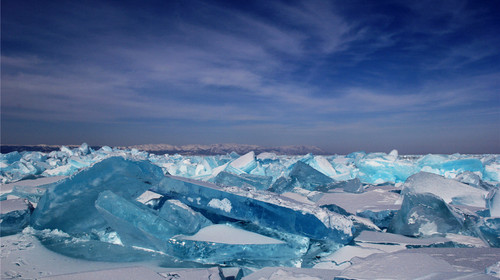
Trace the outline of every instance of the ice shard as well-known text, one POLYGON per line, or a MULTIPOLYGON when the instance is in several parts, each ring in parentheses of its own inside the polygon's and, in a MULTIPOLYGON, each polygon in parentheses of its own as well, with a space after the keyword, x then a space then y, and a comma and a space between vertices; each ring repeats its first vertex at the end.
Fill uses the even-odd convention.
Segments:
POLYGON ((489 192, 487 199, 487 202, 491 217, 496 217, 500 218, 500 189, 496 189, 489 192))
POLYGON ((220 187, 214 184, 177 177, 167 175, 165 179, 158 185, 152 187, 152 191, 177 199, 190 206, 217 215, 232 219, 251 222, 278 230, 319 240, 329 239, 342 244, 348 243, 352 238, 352 222, 343 216, 318 207, 313 205, 303 205, 297 202, 280 196, 270 192, 258 191, 250 193, 236 187, 220 187))
POLYGON ((25 227, 29 225, 30 217, 34 209, 30 202, 24 199, 13 199, 9 200, 0 201, 0 236, 4 236, 14 234, 22 231, 25 227))
POLYGON ((375 184, 404 182, 408 177, 416 172, 414 165, 410 162, 405 160, 398 160, 397 153, 393 151, 388 156, 384 153, 375 153, 367 155, 363 158, 356 161, 356 165, 359 170, 358 176, 363 183, 375 184))
POLYGON ((282 176, 283 177, 280 177, 270 186, 269 191, 274 192, 280 194, 291 191, 294 187, 294 186, 293 182, 291 178, 282 176))
POLYGON ((490 246, 495 247, 500 247, 500 218, 486 218, 479 223, 478 228, 480 230, 483 240, 485 240, 490 246))
POLYGON ((36 209, 33 213, 31 223, 35 229, 58 229, 70 234, 86 232, 90 230, 106 227, 107 223, 95 208, 94 204, 100 192, 109 190, 127 199, 133 200, 152 186, 157 184, 164 176, 161 168, 148 162, 127 160, 121 157, 113 157, 104 160, 50 187, 41 198, 36 209))
POLYGON ((294 259, 299 258, 307 249, 307 247, 297 250, 283 241, 227 225, 221 224, 216 224, 202 229, 193 236, 179 235, 169 240, 169 253, 181 259, 195 261, 205 263, 220 263, 233 264, 245 262, 260 265, 273 265, 293 264, 294 259))
POLYGON ((334 177, 338 174, 332 165, 325 157, 321 156, 314 156, 311 154, 307 154, 309 155, 304 156, 300 161, 305 163, 312 167, 318 171, 329 177, 334 177))
POLYGON ((486 203, 485 199, 488 194, 488 191, 476 188, 456 181, 451 179, 447 179, 439 175, 425 172, 420 172, 409 177, 403 186, 402 194, 410 193, 431 193, 443 199, 446 203, 460 205, 464 205, 482 208, 486 208, 486 203))
POLYGON ((245 174, 245 173, 238 175, 224 171, 222 171, 215 177, 214 182, 221 185, 243 187, 249 187, 256 188, 261 190, 265 190, 269 188, 272 181, 272 177, 249 174, 245 174))
POLYGON ((364 190, 363 186, 361 182, 358 178, 344 181, 342 181, 329 184, 325 186, 316 187, 318 191, 327 192, 330 190, 335 189, 341 189, 345 192, 354 193, 362 193, 364 190))
POLYGON ((195 211, 188 206, 181 202, 177 200, 166 200, 162 206, 159 211, 159 216, 163 218, 178 227, 182 229, 182 233, 189 234, 194 234, 202 228, 208 226, 212 224, 212 222, 206 218, 200 213, 195 211))
POLYGON ((236 159, 229 164, 229 170, 236 170, 237 172, 235 173, 240 174, 243 172, 246 173, 250 173, 250 171, 254 169, 257 165, 257 162, 255 157, 255 153, 252 151, 236 159))
MULTIPOLYGON (((142 204, 132 202, 109 191, 104 191, 98 197, 95 203, 95 207, 112 228, 117 231, 124 245, 135 246, 165 250, 162 245, 162 240, 167 240, 175 235, 186 233, 190 234, 195 233, 199 226, 188 225, 185 227, 180 223, 179 218, 174 211, 165 210, 163 215, 159 216, 157 212, 142 204), (167 215, 170 213, 175 215, 167 215)), ((196 216, 193 212, 191 216, 196 216)), ((179 212, 183 214, 188 212, 179 212)))
POLYGON ((418 237, 424 236, 443 235, 447 233, 458 233, 464 230, 462 219, 450 209, 448 205, 440 198, 430 193, 407 193, 404 198, 401 208, 394 217, 388 229, 389 232, 418 237))
POLYGON ((291 173, 290 171, 290 176, 294 184, 299 187, 309 190, 314 190, 321 186, 325 186, 329 184, 334 182, 334 180, 315 169, 307 164, 301 161, 297 161, 293 166, 291 173))

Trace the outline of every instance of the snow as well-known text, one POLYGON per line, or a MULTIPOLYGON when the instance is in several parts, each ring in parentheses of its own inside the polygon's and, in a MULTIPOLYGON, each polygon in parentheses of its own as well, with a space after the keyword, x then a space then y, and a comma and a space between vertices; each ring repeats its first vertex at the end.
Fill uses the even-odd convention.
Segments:
POLYGON ((240 229, 232 227, 222 224, 218 224, 205 227, 192 236, 185 236, 179 235, 174 238, 178 239, 220 243, 231 244, 283 244, 283 241, 271 238, 258 234, 240 229))
POLYGON ((231 207, 231 202, 226 198, 225 198, 221 200, 217 199, 212 199, 207 205, 213 208, 219 209, 226 212, 231 212, 232 206, 231 207))

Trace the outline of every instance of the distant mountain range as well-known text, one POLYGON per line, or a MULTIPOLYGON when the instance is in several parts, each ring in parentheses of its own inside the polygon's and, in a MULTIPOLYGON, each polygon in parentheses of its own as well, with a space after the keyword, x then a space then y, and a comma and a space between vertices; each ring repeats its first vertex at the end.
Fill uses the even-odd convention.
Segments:
MULTIPOLYGON (((327 154, 324 150, 314 146, 290 146, 268 147, 264 147, 256 145, 238 144, 225 144, 199 145, 195 144, 178 146, 166 144, 147 144, 143 145, 123 146, 115 148, 124 149, 136 149, 156 154, 175 154, 175 153, 183 155, 212 155, 225 154, 235 152, 241 155, 254 150, 255 153, 270 152, 278 154, 295 155, 301 155, 309 153, 316 154, 316 155, 327 154)), ((14 151, 34 151, 49 152, 59 150, 62 145, 42 145, 1 145, 0 149, 2 153, 8 153, 14 151)), ((66 147, 73 148, 79 147, 79 145, 65 145, 66 147)), ((102 146, 90 146, 96 150, 102 146)))
POLYGON ((256 153, 268 152, 272 152, 277 154, 298 155, 310 153, 317 154, 327 154, 321 149, 314 146, 290 146, 268 147, 264 147, 256 145, 236 144, 191 145, 187 145, 177 146, 165 144, 149 144, 147 145, 138 145, 123 147, 120 148, 132 149, 133 148, 157 154, 162 154, 167 153, 171 154, 175 153, 187 155, 213 155, 230 153, 234 151, 239 154, 243 154, 252 151, 256 153))

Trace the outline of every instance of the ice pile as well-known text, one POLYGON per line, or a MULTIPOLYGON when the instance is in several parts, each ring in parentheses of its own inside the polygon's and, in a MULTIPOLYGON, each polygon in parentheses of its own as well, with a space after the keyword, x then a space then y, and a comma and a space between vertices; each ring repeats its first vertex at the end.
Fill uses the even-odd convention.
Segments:
MULTIPOLYGON (((240 156, 235 153, 213 156, 156 155, 134 150, 121 150, 104 147, 95 151, 84 144, 79 148, 71 150, 64 147, 59 151, 49 153, 31 152, 1 154, 2 175, 0 232, 3 237, 18 233, 36 236, 46 248, 67 256, 96 261, 153 261, 164 267, 202 267, 208 265, 244 267, 245 274, 260 268, 270 266, 312 268, 296 273, 292 270, 270 271, 269 277, 322 276, 321 269, 327 269, 340 278, 363 279, 382 261, 407 263, 411 259, 429 265, 437 276, 473 277, 478 271, 458 270, 444 260, 437 260, 413 248, 500 248, 500 198, 499 191, 500 155, 469 156, 453 155, 399 156, 397 152, 368 154, 359 152, 343 156, 284 156, 267 153, 256 155, 252 152, 240 156)), ((414 277, 427 276, 415 268, 414 277)), ((493 263, 488 263, 490 274, 496 271, 493 263)))

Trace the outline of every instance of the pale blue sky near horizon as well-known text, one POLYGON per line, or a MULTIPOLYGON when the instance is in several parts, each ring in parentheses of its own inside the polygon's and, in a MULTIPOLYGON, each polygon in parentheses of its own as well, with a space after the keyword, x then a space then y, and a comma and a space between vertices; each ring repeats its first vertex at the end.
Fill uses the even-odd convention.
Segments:
POLYGON ((237 143, 267 146, 296 145, 314 145, 332 153, 347 153, 360 150, 388 152, 396 148, 403 154, 450 153, 500 153, 500 2, 495 1, 217 1, 1 1, 1 144, 80 144, 117 146, 156 143, 179 145, 190 144, 237 143))

